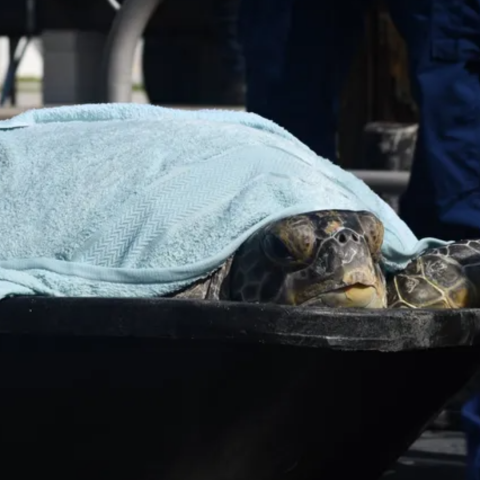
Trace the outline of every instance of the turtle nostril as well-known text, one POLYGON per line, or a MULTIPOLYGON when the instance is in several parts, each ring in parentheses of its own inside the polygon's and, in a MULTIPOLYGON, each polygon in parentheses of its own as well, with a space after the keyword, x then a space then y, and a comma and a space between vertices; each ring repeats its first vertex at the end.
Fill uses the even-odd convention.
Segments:
POLYGON ((339 243, 343 244, 347 243, 347 238, 346 234, 342 232, 342 233, 339 234, 337 238, 339 242, 339 243))
POLYGON ((343 245, 349 243, 347 242, 351 241, 355 243, 359 243, 360 241, 360 236, 356 233, 347 229, 346 231, 341 231, 336 234, 336 238, 339 243, 343 245))

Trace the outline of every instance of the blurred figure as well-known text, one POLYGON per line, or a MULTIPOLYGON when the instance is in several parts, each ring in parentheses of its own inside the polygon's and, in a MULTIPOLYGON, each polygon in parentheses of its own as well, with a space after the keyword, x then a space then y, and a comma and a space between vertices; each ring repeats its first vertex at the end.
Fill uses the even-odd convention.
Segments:
POLYGON ((237 17, 239 0, 177 0, 173 2, 165 2, 157 9, 151 22, 155 24, 156 28, 148 29, 144 35, 143 68, 144 83, 150 103, 162 105, 244 105, 244 84, 243 57, 238 43, 237 26, 237 17))
MULTIPOLYGON (((387 4, 394 23, 407 44, 413 95, 420 109, 420 128, 410 186, 400 202, 400 214, 418 237, 433 236, 450 239, 480 236, 480 89, 479 74, 480 48, 480 0, 388 0, 387 4)), ((335 140, 341 91, 363 32, 364 15, 371 4, 371 0, 343 0, 319 2, 315 0, 242 0, 240 8, 240 37, 246 61, 247 109, 279 123, 322 156, 334 160, 336 156, 335 140)))

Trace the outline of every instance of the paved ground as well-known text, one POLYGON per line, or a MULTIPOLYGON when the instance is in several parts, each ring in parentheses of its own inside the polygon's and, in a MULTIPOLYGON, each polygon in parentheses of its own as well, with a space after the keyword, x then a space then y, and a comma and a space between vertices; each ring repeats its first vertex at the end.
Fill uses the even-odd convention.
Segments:
MULTIPOLYGON (((17 95, 17 106, 23 109, 27 108, 38 107, 42 105, 42 96, 40 90, 34 88, 32 89, 24 90, 20 90, 17 95)), ((132 103, 148 103, 148 99, 143 91, 133 91, 132 96, 132 103)), ((236 109, 240 109, 236 105, 228 108, 236 109)))
MULTIPOLYGON (((40 91, 31 90, 29 91, 20 91, 17 96, 17 104, 15 108, 11 108, 8 104, 6 107, 0 107, 0 120, 10 117, 30 108, 37 108, 42 106, 42 97, 40 91)), ((132 102, 141 104, 148 103, 145 93, 141 91, 134 91, 132 94, 132 102)), ((193 106, 184 105, 186 106, 174 106, 177 108, 196 109, 203 108, 215 108, 211 105, 193 106)), ((243 110, 243 107, 234 106, 229 107, 221 107, 223 108, 227 108, 235 110, 243 110)))
MULTIPOLYGON (((22 91, 18 92, 17 97, 17 102, 18 106, 23 108, 28 107, 39 107, 42 103, 42 98, 40 90, 31 89, 28 91, 22 91)), ((144 92, 138 91, 134 91, 132 97, 133 103, 147 103, 147 99, 144 92)))
POLYGON ((403 457, 401 457, 394 468, 386 473, 382 479, 389 480, 463 480, 465 477, 465 457, 466 451, 464 437, 461 432, 425 432, 423 436, 419 439, 403 457))

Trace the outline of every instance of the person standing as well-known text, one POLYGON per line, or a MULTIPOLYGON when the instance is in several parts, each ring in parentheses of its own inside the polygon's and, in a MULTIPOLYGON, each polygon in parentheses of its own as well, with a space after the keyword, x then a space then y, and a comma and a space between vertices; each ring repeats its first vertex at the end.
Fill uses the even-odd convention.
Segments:
MULTIPOLYGON (((412 92, 420 111, 419 132, 410 183, 400 202, 400 215, 418 237, 432 236, 454 240, 467 237, 480 237, 480 0, 386 0, 392 19, 407 45, 412 92)), ((319 155, 334 160, 336 156, 335 142, 341 91, 363 31, 364 15, 371 4, 371 0, 341 0, 320 2, 316 0, 242 0, 239 11, 239 34, 245 60, 247 92, 246 109, 274 121, 290 131, 319 155)))

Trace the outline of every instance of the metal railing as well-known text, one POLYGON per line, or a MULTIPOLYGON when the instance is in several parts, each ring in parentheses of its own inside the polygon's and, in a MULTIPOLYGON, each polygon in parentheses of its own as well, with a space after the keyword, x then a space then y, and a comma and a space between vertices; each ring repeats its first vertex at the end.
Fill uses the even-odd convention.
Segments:
POLYGON ((102 83, 101 102, 127 103, 131 101, 132 91, 132 72, 136 47, 152 15, 163 0, 126 0, 122 4, 115 17, 106 43, 102 76, 100 80, 102 83))
POLYGON ((390 194, 397 195, 403 193, 407 188, 410 177, 410 173, 405 171, 392 171, 370 170, 351 170, 349 171, 362 180, 371 188, 378 193, 390 194))

